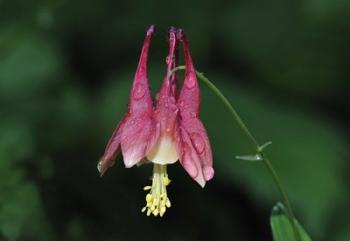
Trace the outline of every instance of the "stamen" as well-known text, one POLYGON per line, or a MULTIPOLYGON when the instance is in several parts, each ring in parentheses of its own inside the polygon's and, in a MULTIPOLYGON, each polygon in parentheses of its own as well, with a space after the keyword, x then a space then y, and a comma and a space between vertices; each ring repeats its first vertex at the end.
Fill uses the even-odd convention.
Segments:
POLYGON ((150 190, 146 197, 146 206, 142 208, 141 212, 146 212, 147 216, 151 214, 162 217, 165 213, 167 208, 169 208, 171 205, 169 198, 167 196, 166 186, 170 185, 171 180, 169 179, 167 174, 166 165, 154 164, 152 182, 152 186, 145 186, 143 190, 150 190))

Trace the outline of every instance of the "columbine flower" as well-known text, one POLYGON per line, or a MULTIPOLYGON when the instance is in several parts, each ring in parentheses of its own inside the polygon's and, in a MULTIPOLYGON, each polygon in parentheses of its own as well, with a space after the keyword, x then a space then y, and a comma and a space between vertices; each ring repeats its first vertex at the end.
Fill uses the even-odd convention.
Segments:
POLYGON ((212 155, 210 145, 205 128, 199 118, 199 106, 200 102, 199 89, 195 71, 190 54, 188 41, 182 30, 170 29, 169 40, 169 54, 166 59, 167 67, 167 72, 161 88, 157 96, 156 107, 153 107, 147 77, 147 62, 149 45, 155 28, 151 26, 148 30, 144 42, 139 62, 134 79, 131 92, 128 112, 116 128, 106 147, 105 152, 98 164, 98 169, 101 175, 114 164, 114 159, 121 148, 125 166, 129 168, 145 159, 154 164, 152 182, 152 186, 145 186, 143 190, 150 191, 146 196, 146 206, 141 210, 149 215, 162 216, 171 205, 166 188, 170 183, 167 173, 167 165, 179 161, 192 178, 204 187, 205 183, 213 177, 214 173, 212 166, 212 155), (170 71, 177 65, 177 46, 179 41, 182 42, 184 53, 186 69, 184 82, 180 94, 177 90, 177 74, 170 71))

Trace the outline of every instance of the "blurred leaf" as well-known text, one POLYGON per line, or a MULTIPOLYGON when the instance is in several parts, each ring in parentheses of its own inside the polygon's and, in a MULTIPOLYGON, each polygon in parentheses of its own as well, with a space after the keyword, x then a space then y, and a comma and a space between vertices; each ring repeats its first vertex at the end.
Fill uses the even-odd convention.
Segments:
POLYGON ((52 106, 48 106, 48 117, 50 120, 52 125, 51 136, 52 144, 55 148, 60 147, 67 147, 67 139, 72 146, 77 143, 82 143, 87 140, 93 128, 89 128, 89 125, 93 124, 94 120, 91 114, 93 109, 83 90, 82 86, 70 85, 64 85, 62 89, 60 89, 59 93, 54 103, 54 110, 52 106), (52 115, 56 115, 56 118, 52 120, 52 115))
POLYGON ((339 51, 337 43, 327 37, 337 33, 328 32, 323 28, 316 27, 313 22, 301 18, 302 13, 299 9, 299 3, 296 1, 282 1, 274 0, 264 1, 255 0, 251 1, 240 1, 236 6, 226 9, 227 13, 223 19, 224 23, 229 26, 222 31, 222 38, 226 43, 227 47, 235 57, 238 52, 255 71, 253 78, 255 81, 264 82, 283 91, 290 92, 296 92, 310 98, 310 96, 324 97, 330 95, 335 95, 340 91, 347 81, 347 77, 342 72, 343 67, 339 61, 339 54, 333 54, 339 51))
POLYGON ((342 223, 336 223, 335 225, 339 228, 341 229, 336 233, 332 235, 336 236, 335 241, 346 241, 350 240, 350 225, 348 221, 348 216, 344 217, 346 218, 345 222, 346 224, 342 226, 342 223))
POLYGON ((34 240, 48 240, 50 235, 50 227, 43 212, 43 207, 40 198, 39 192, 36 185, 26 178, 27 171, 25 169, 28 160, 32 158, 35 152, 35 148, 36 142, 33 138, 32 130, 28 124, 19 120, 5 119, 0 120, 0 131, 3 135, 0 135, 0 235, 6 238, 6 240, 18 240, 22 237, 32 238, 34 240))
POLYGON ((11 46, 11 50, 0 60, 0 94, 1 98, 9 99, 13 99, 37 93, 40 89, 49 85, 56 79, 55 75, 58 73, 59 65, 59 54, 48 42, 36 35, 27 34, 20 41, 16 41, 15 45, 11 46))
MULTIPOLYGON (((13 186, 11 191, 1 203, 0 210, 0 233, 8 240, 18 240, 18 238, 22 236, 34 238, 36 240, 47 240, 49 236, 49 228, 46 222, 43 214, 40 200, 35 186, 27 182, 17 186, 13 186)), ((2 193, 2 189, 0 189, 0 193, 2 193)))
POLYGON ((33 154, 35 150, 36 140, 34 139, 34 135, 33 130, 29 124, 23 121, 14 119, 8 119, 4 118, 0 120, 0 154, 4 155, 10 158, 14 161, 22 161, 27 158, 33 154))
MULTIPOLYGON (((295 241, 293 230, 293 229, 289 220, 287 216, 286 210, 282 203, 277 203, 273 208, 272 210, 270 222, 273 235, 274 239, 274 241, 295 241)), ((301 226, 297 220, 294 220, 300 235, 301 240, 299 241, 311 241, 310 237, 309 237, 305 231, 301 226)))
POLYGON ((323 22, 331 19, 338 18, 343 20, 344 17, 349 14, 350 3, 346 0, 308 0, 303 2, 303 6, 306 12, 311 16, 323 22))
POLYGON ((31 202, 34 200, 32 199, 33 191, 32 186, 24 186, 18 190, 8 197, 11 200, 6 200, 6 203, 2 205, 0 212, 0 216, 1 230, 3 234, 7 239, 12 240, 16 240, 22 231, 22 227, 25 223, 25 219, 26 219, 32 207, 31 202), (25 205, 23 206, 24 203, 19 202, 25 202, 25 205), (22 198, 21 195, 25 195, 22 198))

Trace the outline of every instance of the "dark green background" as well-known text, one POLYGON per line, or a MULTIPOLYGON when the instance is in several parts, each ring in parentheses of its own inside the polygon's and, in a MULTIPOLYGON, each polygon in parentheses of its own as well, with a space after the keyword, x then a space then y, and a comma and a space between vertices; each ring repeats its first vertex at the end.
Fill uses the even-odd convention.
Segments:
POLYGON ((232 102, 260 142, 273 141, 268 151, 292 202, 297 217, 315 241, 350 241, 349 176, 349 124, 350 2, 346 0, 307 0, 303 1, 281 0, 191 1, 86 1, 2 0, 0 7, 0 240, 66 241, 153 240, 205 240, 270 241, 269 215, 271 208, 280 198, 269 174, 262 163, 249 163, 235 159, 236 155, 253 154, 254 150, 220 101, 202 84, 202 118, 208 130, 214 154, 215 178, 203 189, 190 178, 178 163, 168 168, 172 184, 168 187, 173 206, 163 219, 144 216, 140 211, 144 203, 143 186, 149 184, 151 165, 125 170, 120 156, 115 166, 101 179, 96 171, 96 164, 112 131, 127 108, 128 95, 146 28, 153 23, 157 25, 157 31, 150 49, 149 76, 153 93, 157 92, 165 73, 165 58, 167 54, 167 30, 171 25, 184 28, 188 34, 196 67, 218 86, 232 102))

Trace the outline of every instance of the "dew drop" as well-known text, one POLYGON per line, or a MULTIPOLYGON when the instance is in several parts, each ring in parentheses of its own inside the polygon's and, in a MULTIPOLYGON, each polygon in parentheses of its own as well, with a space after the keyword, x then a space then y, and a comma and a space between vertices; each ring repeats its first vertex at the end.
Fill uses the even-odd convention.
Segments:
POLYGON ((196 81, 194 77, 191 76, 185 80, 185 84, 188 89, 190 89, 194 87, 196 83, 196 81))
POLYGON ((142 98, 145 94, 146 90, 145 92, 145 88, 143 84, 141 83, 137 83, 135 87, 134 86, 134 90, 133 95, 134 99, 138 99, 142 98))
POLYGON ((192 133, 191 136, 191 138, 194 144, 195 148, 199 154, 203 152, 205 147, 205 144, 203 138, 197 133, 192 133))
POLYGON ((178 110, 178 109, 176 105, 172 103, 170 105, 170 110, 174 112, 175 114, 178 110))
POLYGON ((102 161, 99 161, 97 167, 98 170, 101 174, 102 172, 102 161))

